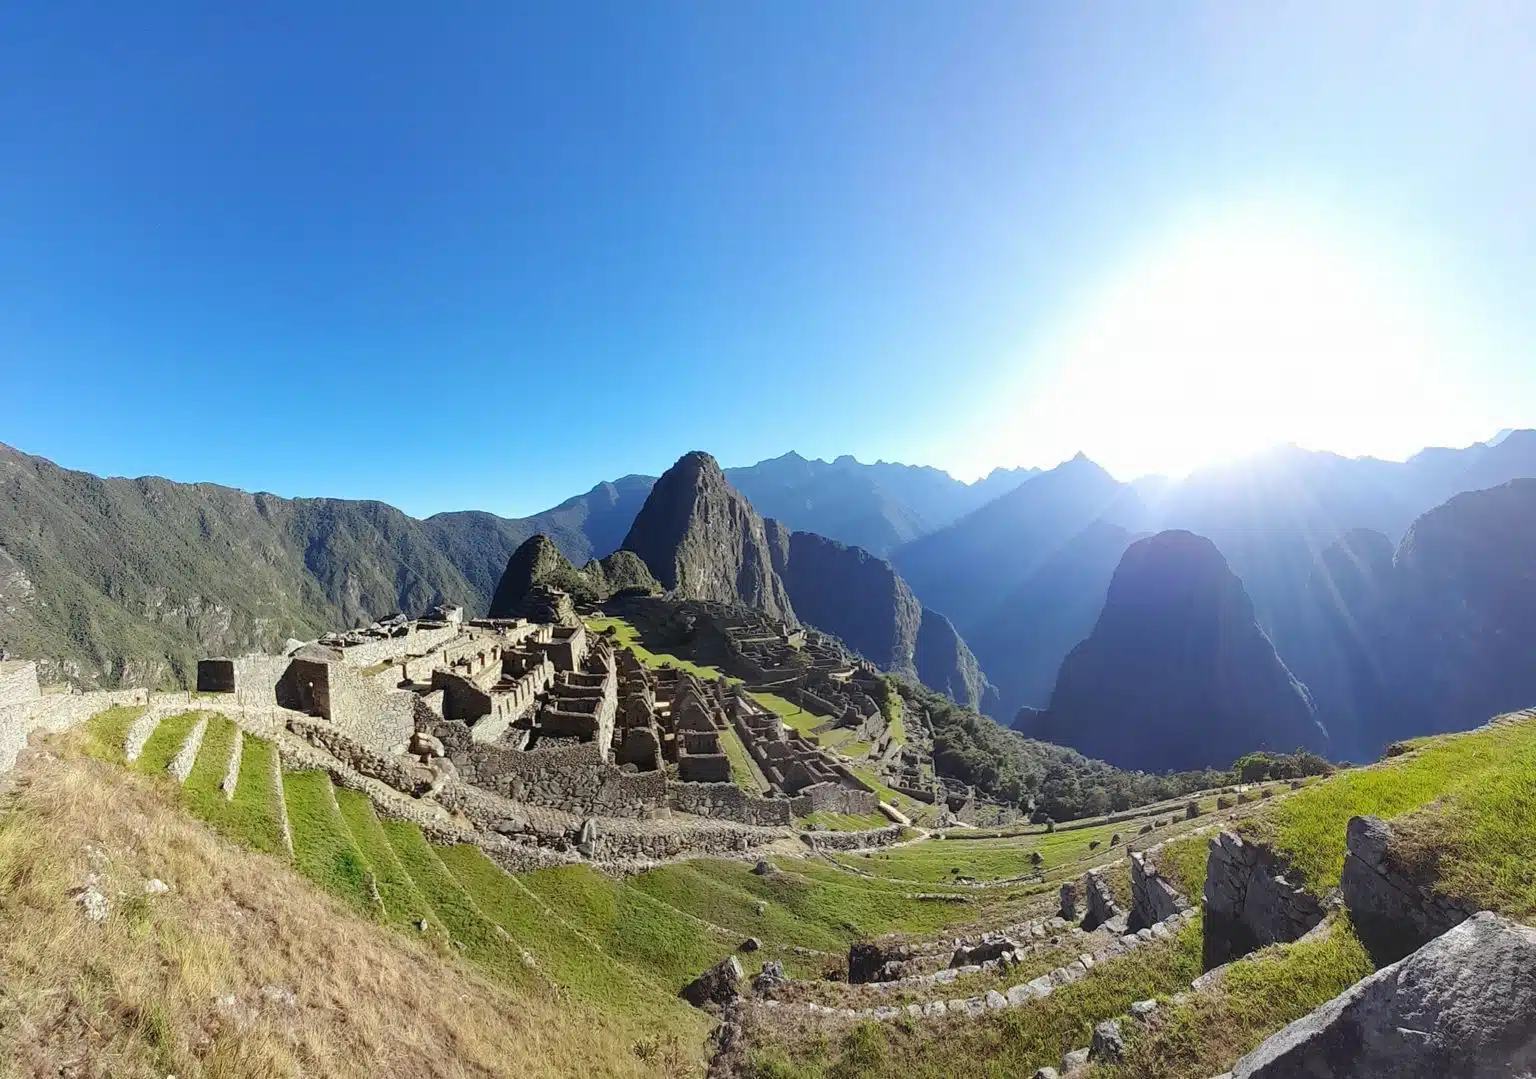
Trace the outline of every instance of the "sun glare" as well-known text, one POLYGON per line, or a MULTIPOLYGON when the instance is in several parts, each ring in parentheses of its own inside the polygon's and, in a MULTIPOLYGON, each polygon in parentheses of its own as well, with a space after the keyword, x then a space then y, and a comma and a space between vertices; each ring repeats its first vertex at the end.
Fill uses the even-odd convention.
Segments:
POLYGON ((1448 342, 1428 305, 1402 272, 1367 249, 1293 216, 1247 212, 1182 235, 1096 295, 1030 362, 1036 381, 1026 391, 1014 452, 1063 456, 1079 448, 1121 477, 1152 473, 1176 476, 1279 443, 1292 443, 1354 455, 1401 456, 1422 445, 1425 429, 1461 407, 1448 342))

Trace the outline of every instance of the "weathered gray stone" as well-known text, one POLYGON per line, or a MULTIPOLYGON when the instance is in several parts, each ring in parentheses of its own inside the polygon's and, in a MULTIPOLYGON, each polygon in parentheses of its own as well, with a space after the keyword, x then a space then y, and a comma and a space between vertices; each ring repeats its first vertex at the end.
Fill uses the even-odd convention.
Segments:
POLYGON ((1089 1060, 1089 1048, 1085 1047, 1067 1052, 1063 1056, 1061 1063, 1061 1071, 1064 1075, 1068 1075, 1086 1066, 1089 1060))
POLYGON ((1131 1003, 1130 1013, 1133 1018, 1144 1020, 1154 1013, 1158 1007, 1158 1002, 1154 999, 1147 999, 1131 1003))
POLYGON ((1007 997, 995 990, 991 990, 986 994, 985 1003, 987 1008, 995 1010, 1000 1010, 1008 1007, 1007 997))
POLYGON ((695 1007, 704 1008, 711 1004, 723 1007, 739 997, 739 984, 745 973, 740 962, 733 954, 710 968, 682 989, 680 995, 695 1007))
POLYGON ((1341 879, 1341 891, 1359 937, 1379 967, 1396 961, 1470 916, 1472 907, 1436 893, 1427 883, 1412 880, 1392 867, 1389 854, 1393 835, 1390 825, 1376 817, 1353 817, 1347 825, 1347 849, 1341 879))
POLYGON ((1076 921, 1078 917, 1077 903, 1078 897, 1078 889, 1074 882, 1069 881, 1062 884, 1060 890, 1060 899, 1059 916, 1063 919, 1069 921, 1076 921))
POLYGON ((1209 969, 1265 945, 1297 940, 1324 919, 1323 905, 1305 889, 1288 881, 1278 860, 1270 851, 1226 831, 1211 839, 1205 884, 1204 965, 1209 969))
POLYGON ((1164 879, 1155 864, 1148 858, 1150 852, 1132 852, 1130 856, 1130 872, 1132 895, 1132 906, 1128 923, 1130 929, 1135 930, 1157 924, 1187 908, 1188 904, 1175 888, 1164 879))
POLYGON ((1098 873, 1090 872, 1084 875, 1083 886, 1087 899, 1086 910, 1082 923, 1082 929, 1092 931, 1116 916, 1123 913, 1115 902, 1112 891, 1098 873))
POLYGON ((1034 1074, 1033 1079, 1059 1079, 1059 1074, 1057 1069, 1048 1066, 1039 1068, 1034 1074))
POLYGON ((1089 1060, 1096 1062, 1118 1062, 1123 1058, 1125 1048, 1118 1019, 1103 1020, 1095 1025, 1089 1050, 1089 1060))
POLYGON ((1359 1076, 1390 1076, 1396 1079, 1511 1079, 1536 1073, 1536 930, 1484 911, 1453 928, 1404 959, 1371 975, 1311 1014, 1293 1023, 1236 1063, 1233 1079, 1341 1079, 1359 1076))
POLYGON ((759 973, 753 977, 752 983, 754 990, 761 993, 789 982, 782 961, 772 960, 765 963, 759 973))

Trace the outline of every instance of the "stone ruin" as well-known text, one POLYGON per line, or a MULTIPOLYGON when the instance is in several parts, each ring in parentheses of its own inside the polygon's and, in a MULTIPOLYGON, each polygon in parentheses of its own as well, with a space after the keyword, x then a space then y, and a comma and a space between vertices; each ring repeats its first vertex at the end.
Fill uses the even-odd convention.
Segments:
MULTIPOLYGON (((615 821, 659 821, 681 814, 669 835, 689 835, 688 818, 705 818, 783 834, 795 817, 819 810, 869 815, 879 808, 874 790, 757 702, 739 685, 673 668, 654 670, 585 625, 513 619, 467 619, 455 608, 413 620, 397 615, 362 629, 326 635, 313 642, 290 642, 281 654, 211 658, 198 663, 198 691, 228 695, 231 715, 274 715, 287 730, 360 774, 416 799, 428 796, 470 827, 503 835, 581 833, 573 849, 591 851, 614 846, 615 821), (754 769, 755 793, 736 782, 727 748, 738 739, 754 769)), ((740 843, 772 838, 737 832, 740 843)))

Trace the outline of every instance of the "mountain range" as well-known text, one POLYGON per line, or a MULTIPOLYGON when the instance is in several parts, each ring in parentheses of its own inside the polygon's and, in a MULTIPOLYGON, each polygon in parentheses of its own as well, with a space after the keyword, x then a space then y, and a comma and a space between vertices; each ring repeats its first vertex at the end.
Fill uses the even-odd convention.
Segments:
POLYGON ((665 588, 716 593, 834 633, 871 659, 998 716, 1050 707, 1064 659, 1094 635, 1118 568, 1134 543, 1162 532, 1185 531, 1209 539, 1251 604, 1254 624, 1312 700, 1334 755, 1366 755, 1395 733, 1383 714, 1404 716, 1398 727, 1432 728, 1495 701, 1516 700, 1524 684, 1516 647, 1505 644, 1525 609, 1502 598, 1524 595, 1520 543, 1532 527, 1517 479, 1536 477, 1536 431, 1518 430, 1464 449, 1428 449, 1403 462, 1356 459, 1287 447, 1178 480, 1120 482, 1082 455, 1045 472, 1000 470, 970 486, 928 467, 785 456, 725 471, 702 453, 678 477, 623 476, 526 519, 465 510, 416 520, 381 502, 291 498, 153 478, 100 479, 0 445, 0 648, 41 658, 44 677, 92 684, 185 682, 197 656, 258 648, 442 601, 485 612, 515 550, 540 533, 575 567, 631 546, 665 588), (653 493, 669 477, 679 481, 671 519, 653 493), (1467 679, 1475 668, 1488 694, 1472 694, 1467 679))

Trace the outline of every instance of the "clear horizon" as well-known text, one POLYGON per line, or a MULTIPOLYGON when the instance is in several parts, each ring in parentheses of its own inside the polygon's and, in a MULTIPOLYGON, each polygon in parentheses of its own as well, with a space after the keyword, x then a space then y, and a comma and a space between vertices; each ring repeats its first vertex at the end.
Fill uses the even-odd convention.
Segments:
POLYGON ((1390 460, 1536 423, 1536 66, 1536 8, 1508 3, 1291 5, 1280 12, 1192 2, 1122 10, 1110 21, 1086 11, 979 2, 962 9, 858 0, 831 8, 803 3, 517 6, 418 16, 333 4, 201 12, 154 2, 129 11, 62 3, 0 15, 0 130, 11 157, 0 184, 0 441, 88 472, 211 482, 286 495, 381 499, 417 516, 464 507, 523 517, 622 474, 656 474, 693 447, 738 466, 784 453, 928 464, 970 482, 996 467, 1050 467, 1081 450, 1119 478, 1184 473, 1281 443, 1390 460))

